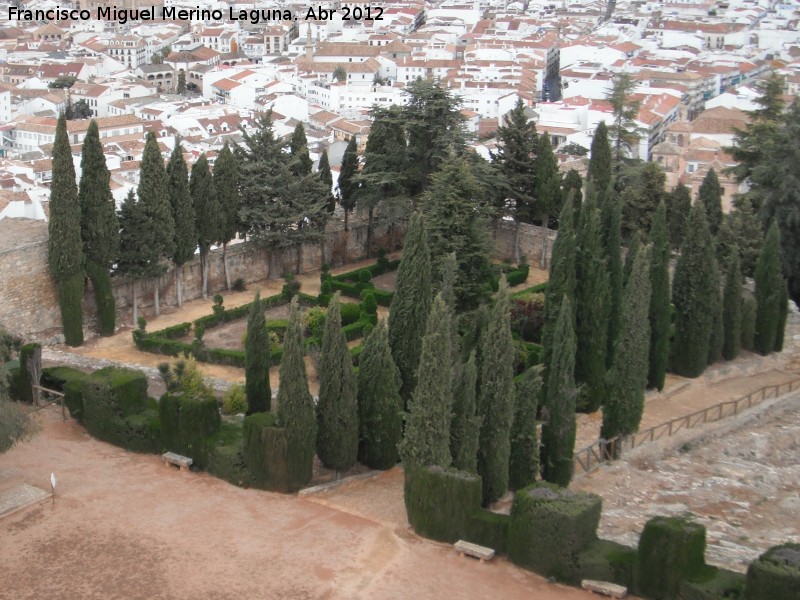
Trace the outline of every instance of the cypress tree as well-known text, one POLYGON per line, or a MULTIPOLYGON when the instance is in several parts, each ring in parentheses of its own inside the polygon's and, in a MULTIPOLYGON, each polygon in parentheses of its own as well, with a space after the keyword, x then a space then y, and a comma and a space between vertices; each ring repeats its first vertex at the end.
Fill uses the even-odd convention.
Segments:
POLYGON ((578 392, 574 378, 576 342, 571 305, 569 298, 565 296, 562 301, 553 339, 554 343, 551 360, 546 375, 545 401, 543 411, 541 461, 543 478, 547 481, 565 487, 569 484, 573 473, 573 455, 576 433, 575 409, 578 392))
POLYGON ((327 192, 327 199, 326 206, 329 213, 332 214, 335 212, 336 204, 335 196, 333 194, 333 180, 327 149, 324 149, 319 160, 318 169, 320 180, 324 185, 327 192))
POLYGON ((724 307, 723 317, 724 323, 724 341, 722 353, 725 360, 733 360, 738 356, 740 348, 742 315, 742 277, 738 252, 731 253, 730 261, 726 276, 723 301, 724 307))
POLYGON ((317 405, 317 453, 323 465, 338 472, 349 470, 356 463, 358 448, 358 422, 357 381, 346 339, 341 323, 339 295, 337 291, 329 304, 323 334, 319 368, 320 384, 319 399, 317 405))
MULTIPOLYGON (((213 182, 217 193, 220 209, 220 213, 217 218, 219 222, 219 235, 216 241, 222 245, 223 251, 223 266, 227 291, 231 289, 231 279, 228 268, 227 257, 227 245, 236 237, 239 221, 240 197, 238 184, 239 180, 239 171, 237 158, 226 141, 215 163, 213 173, 213 182)), ((309 156, 306 147, 306 158, 309 156)))
POLYGON ((762 252, 758 261, 755 273, 755 297, 757 304, 755 338, 755 348, 758 353, 765 355, 773 352, 778 343, 778 330, 781 319, 781 303, 786 285, 781 273, 780 251, 780 236, 777 224, 774 220, 767 233, 762 252))
POLYGON ((698 191, 698 201, 701 202, 705 210, 709 228, 710 234, 716 238, 723 219, 723 215, 721 199, 722 195, 722 189, 715 171, 712 167, 706 175, 698 191))
POLYGON ((245 343, 245 389, 248 406, 248 414, 270 411, 272 397, 269 377, 270 359, 269 333, 260 299, 260 293, 257 292, 253 301, 247 323, 247 331, 245 343))
POLYGON ((404 242, 402 259, 397 272, 396 289, 391 303, 388 321, 388 335, 394 361, 400 371, 402 382, 401 394, 406 404, 415 388, 423 336, 431 303, 431 262, 424 219, 421 214, 415 213, 412 217, 404 242))
POLYGON ((292 489, 299 489, 308 483, 312 477, 317 429, 314 402, 309 391, 304 359, 302 319, 297 297, 291 302, 289 321, 284 340, 284 348, 279 372, 280 384, 277 396, 278 407, 277 412, 278 425, 286 429, 287 443, 288 471, 292 479, 291 484, 292 489))
POLYGON ((721 290, 721 277, 716 257, 712 255, 712 261, 709 266, 709 277, 714 284, 711 296, 712 302, 712 321, 711 334, 709 340, 709 354, 707 360, 709 365, 721 360, 724 341, 724 331, 723 300, 721 290))
POLYGON ((575 378, 582 385, 577 409, 582 412, 593 412, 599 409, 605 395, 605 384, 608 322, 610 311, 609 280, 606 257, 603 249, 598 212, 591 196, 588 194, 580 215, 580 243, 577 262, 576 317, 577 348, 575 367, 575 378))
MULTIPOLYGON (((151 227, 142 203, 136 199, 135 193, 131 189, 119 212, 120 233, 120 247, 117 268, 118 272, 135 279, 144 276, 149 272, 150 266, 157 259, 155 245, 151 240, 156 230, 151 227)), ((133 299, 133 324, 136 325, 138 320, 138 305, 136 280, 132 283, 133 299)))
POLYGON ((781 287, 781 295, 778 302, 779 310, 779 315, 774 350, 775 352, 779 352, 783 351, 786 324, 787 324, 789 308, 789 296, 788 283, 784 281, 781 287))
POLYGON ((110 177, 102 147, 96 122, 92 120, 87 131, 82 150, 81 161, 81 178, 78 196, 81 212, 81 233, 86 260, 87 274, 92 282, 97 307, 99 332, 103 335, 110 335, 114 333, 116 312, 114 296, 111 290, 110 270, 117 257, 119 246, 119 228, 114 201, 110 188, 110 177))
POLYGON ((534 367, 527 370, 520 381, 516 384, 513 422, 511 432, 511 450, 509 464, 509 487, 513 490, 519 490, 533 483, 538 472, 538 456, 539 452, 536 423, 536 414, 539 394, 541 390, 541 368, 534 367))
POLYGON ((50 218, 48 225, 49 235, 48 263, 50 272, 59 288, 59 303, 66 345, 78 346, 83 343, 82 319, 83 277, 84 256, 81 235, 81 207, 78 200, 74 166, 67 131, 65 114, 61 113, 58 121, 53 149, 52 168, 53 175, 50 190, 49 214, 50 218))
MULTIPOLYGON (((553 151, 549 135, 538 136, 534 174, 534 194, 536 198, 536 210, 544 228, 547 228, 550 217, 561 211, 562 196, 561 191, 561 176, 558 166, 558 162, 553 151)), ((542 235, 542 246, 541 267, 545 268, 547 264, 547 249, 548 235, 542 235)))
POLYGON ((691 199, 691 193, 688 187, 679 182, 675 188, 667 195, 667 219, 670 244, 673 249, 679 249, 682 245, 686 230, 688 219, 692 204, 691 199))
POLYGON ((687 377, 697 377, 703 372, 707 364, 713 323, 714 307, 714 294, 718 292, 718 282, 714 282, 711 277, 711 267, 714 256, 713 244, 706 222, 705 211, 701 203, 696 203, 691 209, 686 234, 674 274, 672 292, 672 301, 675 307, 675 332, 672 350, 672 361, 674 372, 687 377))
POLYGON ((290 166, 293 173, 297 176, 309 175, 312 171, 313 163, 310 158, 304 126, 302 122, 298 122, 292 134, 290 141, 290 152, 292 159, 290 166))
MULTIPOLYGON (((579 219, 583 197, 582 191, 583 185, 583 181, 579 172, 574 169, 570 169, 565 176, 562 182, 563 201, 566 202, 570 197, 573 204, 573 213, 576 219, 579 219)), ((596 186, 587 182, 586 191, 587 197, 591 189, 599 189, 596 186)), ((577 221, 575 224, 577 228, 577 221)))
POLYGON ((452 460, 449 446, 453 399, 451 384, 450 335, 450 312, 441 295, 437 295, 432 305, 422 346, 419 363, 418 383, 409 402, 404 436, 399 446, 400 456, 407 471, 419 466, 433 466, 450 467, 452 460))
POLYGON ((560 312, 560 306, 564 296, 574 301, 576 282, 576 239, 573 228, 572 203, 565 203, 559 220, 560 224, 558 234, 554 243, 548 286, 545 293, 545 299, 542 334, 543 358, 542 363, 548 368, 555 338, 555 331, 560 312))
POLYGON ((661 390, 664 385, 669 358, 670 320, 671 316, 669 267, 670 257, 669 241, 667 235, 666 206, 663 200, 655 214, 650 234, 651 261, 650 268, 651 297, 649 311, 650 333, 651 331, 649 354, 648 387, 661 390))
POLYGON ((632 237, 625 260, 623 270, 623 288, 627 284, 635 261, 641 246, 642 239, 640 233, 636 232, 632 237))
POLYGON ((349 231, 349 214, 355 208, 356 202, 356 193, 357 189, 354 180, 358 172, 358 154, 355 136, 352 136, 349 141, 343 156, 339 176, 337 182, 339 193, 339 202, 344 212, 345 232, 349 231))
POLYGON ((358 456, 360 463, 375 469, 387 469, 392 467, 398 462, 399 456, 397 447, 402 437, 403 402, 400 393, 401 381, 399 372, 392 358, 385 321, 381 319, 378 324, 368 336, 359 361, 358 384, 359 439, 358 456))
POLYGON ((483 502, 488 504, 499 499, 508 490, 510 446, 510 436, 514 406, 514 375, 513 368, 515 349, 510 327, 510 299, 505 276, 502 276, 498 293, 491 311, 487 330, 482 342, 481 381, 479 401, 479 410, 483 418, 478 455, 478 471, 483 483, 483 502))
POLYGON ((453 459, 453 466, 457 469, 471 473, 477 473, 477 458, 480 439, 480 431, 483 418, 476 413, 476 396, 477 376, 476 357, 474 349, 470 354, 469 358, 457 371, 458 379, 454 388, 453 402, 454 400, 450 446, 453 459))
POLYGON ((194 209, 189 189, 188 171, 183 155, 183 148, 179 138, 175 138, 175 145, 166 169, 167 173, 169 194, 175 228, 174 250, 171 258, 175 266, 176 286, 178 305, 181 306, 183 301, 182 284, 182 268, 185 263, 192 259, 197 245, 197 239, 194 209))
POLYGON ((191 170, 190 191, 194 204, 195 222, 200 252, 202 289, 202 294, 204 299, 208 297, 208 255, 211 245, 218 241, 220 237, 220 218, 221 208, 218 196, 205 154, 204 152, 194 164, 191 170))
POLYGON ((603 242, 609 273, 610 299, 610 312, 608 328, 606 365, 610 367, 613 358, 614 344, 620 328, 621 310, 623 287, 623 270, 621 254, 621 204, 614 194, 613 190, 609 186, 601 195, 601 226, 603 233, 603 242))
POLYGON ((587 179, 591 180, 596 190, 605 190, 610 186, 612 177, 611 152, 608 136, 608 131, 605 121, 601 121, 596 128, 592 141, 590 151, 590 159, 588 169, 587 179))
POLYGON ((638 253, 628 282, 625 287, 623 303, 622 326, 616 345, 614 361, 608 375, 609 394, 603 410, 603 420, 601 430, 601 438, 608 440, 618 435, 625 436, 635 433, 639 427, 644 407, 644 393, 647 381, 649 362, 650 327, 648 317, 651 295, 649 247, 644 247, 638 253))

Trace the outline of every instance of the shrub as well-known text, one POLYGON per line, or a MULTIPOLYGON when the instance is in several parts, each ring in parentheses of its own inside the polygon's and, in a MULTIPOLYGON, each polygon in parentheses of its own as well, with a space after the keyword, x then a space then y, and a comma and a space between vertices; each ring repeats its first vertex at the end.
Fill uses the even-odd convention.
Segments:
POLYGON ((202 324, 199 324, 199 325, 195 327, 194 332, 195 337, 198 342, 202 342, 203 336, 204 336, 205 328, 202 324))
POLYGON ((527 280, 529 273, 529 265, 525 264, 521 264, 517 269, 511 270, 506 272, 506 277, 509 287, 513 287, 522 284, 527 280))
POLYGON ((512 299, 523 299, 528 297, 534 294, 543 293, 547 290, 548 282, 543 282, 545 283, 538 284, 531 287, 520 290, 515 292, 511 295, 512 299))
POLYGON ((601 498, 591 493, 571 491, 549 483, 538 483, 515 493, 508 532, 508 555, 510 560, 518 565, 547 577, 553 577, 561 581, 574 581, 574 573, 578 569, 577 555, 597 539, 596 533, 601 511, 601 498))
POLYGON ((205 468, 208 473, 238 486, 250 486, 251 478, 244 456, 243 424, 223 422, 219 432, 206 439, 204 445, 205 453, 204 460, 206 464, 205 468))
POLYGON ((361 308, 358 303, 342 302, 340 307, 342 323, 343 326, 349 325, 359 320, 361 315, 361 308))
POLYGON ((274 491, 287 492, 296 490, 289 473, 287 450, 287 439, 285 429, 275 426, 276 416, 272 413, 256 413, 245 418, 243 431, 245 463, 250 473, 252 484, 256 487, 274 491))
POLYGON ((82 419, 83 407, 81 392, 82 381, 87 377, 87 374, 79 370, 69 367, 51 367, 42 369, 41 386, 65 393, 64 402, 71 416, 79 421, 82 419))
POLYGON ((304 312, 303 317, 303 323, 304 331, 306 336, 321 339, 327 312, 326 308, 318 307, 311 307, 304 312))
POLYGON ((679 593, 680 600, 743 600, 745 596, 745 576, 739 573, 707 566, 701 575, 691 580, 681 582, 679 593))
POLYGON ((497 553, 505 553, 507 544, 508 530, 511 519, 509 515, 490 512, 489 510, 479 509, 471 515, 467 525, 467 530, 464 535, 464 540, 494 549, 497 553))
POLYGON ((367 284, 371 282, 372 277, 372 273, 367 269, 363 269, 359 271, 358 279, 361 284, 367 284))
POLYGON ((327 279, 326 279, 322 281, 320 289, 320 294, 328 295, 332 295, 332 287, 331 282, 327 279))
POLYGON ((237 292, 241 292, 246 291, 246 286, 245 282, 243 278, 240 277, 235 279, 232 285, 232 290, 237 292))
POLYGON ((19 352, 19 370, 15 387, 19 400, 29 403, 33 402, 33 392, 32 388, 33 382, 31 373, 28 364, 35 354, 40 345, 35 343, 21 345, 19 352))
POLYGON ((14 446, 17 442, 22 441, 30 437, 36 431, 36 426, 35 422, 31 420, 25 407, 19 404, 0 398, 0 454, 14 446))
POLYGON ((796 599, 800 597, 800 544, 792 543, 788 543, 771 548, 750 565, 747 572, 746 580, 745 599, 750 600, 759 600, 796 599))
POLYGON ((363 312, 369 315, 377 315, 377 302, 374 293, 370 290, 364 290, 361 294, 361 305, 363 312))
POLYGON ((206 438, 213 435, 219 430, 221 422, 216 399, 208 393, 197 393, 185 388, 164 394, 159 401, 159 415, 161 426, 161 435, 163 446, 167 449, 193 458, 196 465, 202 468, 206 466, 203 459, 207 455, 203 445, 206 438))
POLYGON ((578 567, 573 576, 569 578, 568 584, 579 585, 582 579, 591 579, 611 582, 627 587, 630 591, 634 586, 634 572, 637 554, 635 549, 609 540, 598 539, 592 542, 578 555, 577 562, 578 567))
POLYGON ((655 517, 647 522, 639 541, 636 571, 636 579, 639 593, 647 597, 661 598, 665 600, 677 599, 681 581, 701 575, 705 567, 706 529, 701 525, 682 517, 655 517))
POLYGON ((541 335, 544 322, 544 294, 537 293, 530 295, 523 299, 513 299, 511 306, 511 326, 512 332, 518 335, 522 339, 529 342, 541 342, 541 335))
POLYGON ((282 288, 281 295, 286 301, 290 301, 295 295, 297 295, 301 288, 301 284, 292 273, 284 276, 285 283, 282 288))
POLYGON ((247 412, 247 401, 244 386, 237 384, 227 390, 223 397, 222 404, 222 409, 225 414, 234 415, 247 412))
POLYGON ((147 322, 145 318, 141 316, 137 318, 137 326, 139 331, 144 332, 146 331, 146 326, 147 322))

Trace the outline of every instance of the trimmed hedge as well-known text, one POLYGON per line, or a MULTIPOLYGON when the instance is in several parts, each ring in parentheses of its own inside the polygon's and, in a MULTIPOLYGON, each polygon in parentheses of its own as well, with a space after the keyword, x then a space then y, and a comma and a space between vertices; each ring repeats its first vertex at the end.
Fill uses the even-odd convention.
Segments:
MULTIPOLYGON (((194 326, 202 325, 205 330, 218 326, 225 323, 247 317, 252 307, 252 302, 231 309, 225 308, 199 318, 194 321, 194 326)), ((260 299, 261 306, 265 310, 288 303, 291 300, 280 294, 278 294, 260 299)))
POLYGON ((299 486, 293 485, 288 466, 288 447, 285 429, 276 426, 276 416, 272 413, 256 413, 245 418, 243 431, 244 443, 244 455, 245 463, 250 473, 252 485, 259 488, 275 491, 286 492, 296 491, 299 486))
POLYGON ((682 581, 679 588, 679 599, 684 600, 743 600, 745 596, 745 575, 723 569, 707 566, 702 575, 697 577, 695 581, 682 581))
MULTIPOLYGON (((201 344, 185 342, 159 337, 160 331, 148 334, 136 329, 133 333, 133 340, 138 349, 146 352, 171 356, 177 356, 181 354, 188 354, 194 356, 198 361, 244 368, 245 360, 245 354, 243 350, 234 350, 219 348, 209 348, 201 344)), ((279 347, 271 350, 270 356, 271 366, 277 366, 282 359, 283 349, 279 347)))
POLYGON ((77 369, 62 366, 58 367, 42 368, 41 385, 44 387, 65 393, 64 402, 72 418, 81 421, 83 413, 83 404, 81 390, 83 382, 86 378, 87 374, 77 369))
POLYGON ((207 467, 205 444, 206 439, 219 431, 221 424, 221 420, 216 399, 212 396, 197 398, 186 395, 181 391, 164 393, 159 402, 159 415, 161 427, 161 439, 164 448, 193 458, 193 463, 202 468, 207 467))
POLYGON ((705 567, 706 530, 704 526, 685 518, 677 517, 656 517, 647 521, 639 541, 636 571, 637 590, 641 595, 662 600, 678 599, 681 581, 695 579, 703 574, 705 567))
POLYGON ((597 539, 589 544, 577 557, 577 568, 574 575, 570 577, 568 583, 579 586, 582 579, 591 579, 610 582, 625 586, 631 591, 634 587, 634 574, 637 556, 636 549, 609 540, 597 539))
POLYGON ((510 516, 505 514, 495 513, 482 509, 478 509, 471 515, 467 525, 467 529, 462 538, 467 541, 491 548, 500 553, 505 553, 507 546, 508 531, 511 520, 510 516))
POLYGON ((787 543, 782 545, 771 548, 750 565, 747 572, 745 593, 744 597, 748 600, 800 600, 800 544, 792 543, 787 543))
POLYGON ((335 281, 356 283, 360 281, 361 271, 368 271, 371 278, 381 275, 387 272, 394 271, 399 267, 400 259, 389 261, 379 258, 375 264, 352 271, 333 276, 329 276, 330 280, 335 281))
POLYGON ((28 367, 28 361, 34 354, 41 345, 34 343, 21 345, 19 352, 19 370, 17 374, 17 381, 15 387, 15 392, 20 401, 31 403, 33 402, 32 387, 33 383, 32 376, 28 367))
POLYGON ((202 459, 205 464, 205 470, 210 474, 227 481, 232 484, 242 487, 248 487, 251 482, 251 477, 245 461, 244 452, 243 424, 223 421, 218 432, 204 441, 202 459))
POLYGON ((361 315, 361 308, 358 303, 342 302, 340 305, 341 320, 343 326, 349 325, 358 321, 361 315))
POLYGON ((544 282, 533 286, 517 291, 510 295, 512 299, 521 298, 531 294, 538 293, 542 293, 546 291, 549 282, 544 282))
POLYGON ((473 515, 480 509, 482 495, 480 477, 461 471, 435 466, 406 470, 404 482, 404 496, 409 522, 418 534, 439 541, 453 543, 466 537, 470 527, 473 515))
POLYGON ((4 366, 6 372, 8 376, 8 391, 9 395, 12 400, 20 400, 20 394, 18 389, 20 377, 20 368, 18 360, 13 360, 5 363, 4 366))
POLYGON ((97 311, 97 316, 99 332, 104 336, 113 335, 115 330, 116 306, 109 270, 95 263, 91 260, 87 260, 85 265, 86 269, 86 273, 92 284, 97 311))
POLYGON ((510 560, 518 565, 548 577, 553 577, 560 581, 574 581, 575 572, 579 570, 578 555, 597 539, 596 531, 599 523, 602 502, 599 496, 585 492, 574 492, 549 483, 538 483, 515 493, 508 536, 508 555, 510 560))
POLYGON ((83 423, 90 434, 99 439, 136 452, 157 452, 159 448, 159 432, 158 413, 154 405, 148 402, 146 377, 143 373, 123 368, 108 367, 94 372, 82 381, 81 390, 83 409, 83 423))

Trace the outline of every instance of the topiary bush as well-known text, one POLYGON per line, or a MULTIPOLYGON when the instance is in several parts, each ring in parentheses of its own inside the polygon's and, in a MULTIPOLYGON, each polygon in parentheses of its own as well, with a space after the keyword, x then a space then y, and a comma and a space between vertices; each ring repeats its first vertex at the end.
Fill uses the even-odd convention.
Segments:
POLYGON ((597 539, 596 533, 601 511, 601 497, 590 493, 573 491, 548 483, 541 482, 519 491, 514 496, 509 527, 507 552, 510 560, 516 564, 545 576, 566 582, 574 581, 575 573, 579 568, 578 555, 597 539))
POLYGON ((244 460, 250 474, 252 486, 273 491, 286 492, 296 491, 300 486, 296 484, 297 478, 292 478, 289 471, 287 451, 287 439, 285 429, 275 426, 276 420, 276 415, 272 413, 256 413, 245 418, 243 431, 244 445, 244 460))
POLYGON ((29 360, 33 357, 40 345, 35 343, 21 345, 19 352, 19 369, 15 386, 15 392, 19 400, 28 403, 32 403, 33 399, 33 392, 32 388, 33 382, 31 373, 28 364, 29 360))
POLYGON ((251 484, 250 473, 247 467, 244 456, 243 423, 223 422, 219 431, 205 440, 203 459, 206 471, 210 474, 225 480, 237 486, 246 487, 251 484))
POLYGON ((589 544, 577 557, 577 569, 567 582, 574 585, 580 585, 581 580, 589 579, 612 582, 626 587, 630 590, 634 588, 634 574, 637 556, 636 549, 609 540, 597 539, 589 544))
POLYGON ((771 548, 750 565, 747 572, 745 594, 746 600, 800 600, 800 544, 792 543, 787 543, 782 545, 771 548))
POLYGON ((437 466, 431 466, 405 470, 404 495, 409 522, 419 535, 439 541, 453 543, 465 537, 469 529, 473 515, 481 508, 481 480, 478 476, 454 469, 447 469, 437 466))
POLYGON ((301 288, 301 282, 291 273, 284 276, 285 283, 282 288, 281 295, 285 300, 289 301, 296 295, 297 295, 301 288))
POLYGON ((361 294, 361 307, 362 311, 368 315, 377 315, 377 307, 378 305, 374 294, 372 290, 364 290, 361 294))
POLYGON ((340 306, 341 317, 343 326, 349 325, 359 320, 361 315, 361 308, 358 303, 346 302, 342 302, 340 306))
POLYGON ((65 393, 64 402, 71 416, 77 420, 82 421, 83 407, 81 390, 83 382, 87 374, 79 370, 69 367, 50 367, 42 369, 41 384, 44 387, 65 393))
POLYGON ((176 390, 163 395, 159 402, 159 416, 161 424, 161 439, 164 448, 193 458, 194 464, 202 468, 206 467, 204 458, 206 451, 204 444, 205 440, 219 431, 221 420, 216 400, 211 394, 194 394, 184 390, 176 390))
POLYGON ((637 590, 643 596, 660 600, 677 599, 681 582, 701 576, 705 568, 706 531, 704 526, 684 517, 656 517, 647 521, 639 541, 636 571, 637 590))
POLYGON ((707 566, 702 573, 691 580, 682 581, 679 590, 679 599, 684 600, 744 600, 745 575, 723 569, 707 566))
POLYGON ((463 538, 467 541, 491 548, 500 553, 505 553, 507 546, 508 530, 511 520, 510 516, 505 514, 494 513, 484 509, 479 509, 470 516, 463 538))

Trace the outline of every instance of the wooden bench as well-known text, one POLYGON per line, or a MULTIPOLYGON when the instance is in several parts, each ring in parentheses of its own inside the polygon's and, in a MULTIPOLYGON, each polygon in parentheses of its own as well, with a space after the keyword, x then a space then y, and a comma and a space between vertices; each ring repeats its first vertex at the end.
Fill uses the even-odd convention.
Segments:
POLYGON ((188 471, 193 463, 193 459, 171 452, 167 452, 162 455, 162 459, 166 467, 177 466, 183 471, 188 471))
POLYGON ((581 588, 597 593, 615 598, 625 598, 627 594, 627 589, 626 587, 611 583, 593 580, 583 580, 581 584, 581 588))
POLYGON ((481 562, 490 561, 495 555, 495 550, 462 540, 460 540, 453 545, 455 549, 462 556, 468 555, 480 559, 481 562))

